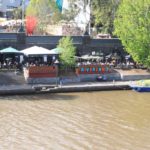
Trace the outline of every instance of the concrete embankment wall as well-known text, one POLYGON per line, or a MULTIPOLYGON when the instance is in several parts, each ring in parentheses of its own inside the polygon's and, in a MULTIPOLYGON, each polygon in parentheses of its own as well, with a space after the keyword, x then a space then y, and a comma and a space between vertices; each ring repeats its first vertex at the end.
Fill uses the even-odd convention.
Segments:
POLYGON ((54 78, 27 78, 26 81, 28 84, 59 84, 59 77, 55 78, 57 77, 52 77, 54 78))
MULTIPOLYGON (((79 75, 66 77, 64 76, 65 77, 61 77, 61 82, 64 84, 73 83, 88 82, 93 82, 97 81, 97 76, 98 78, 99 74, 83 74, 79 75)), ((26 78, 26 82, 30 84, 59 84, 60 82, 60 77, 52 77, 50 78, 26 78)), ((101 74, 102 76, 106 76, 104 77, 108 80, 106 81, 111 81, 115 80, 116 81, 120 81, 121 79, 121 77, 119 73, 110 73, 106 74, 101 74)))
POLYGON ((131 89, 127 83, 126 85, 124 84, 117 85, 111 84, 107 85, 103 85, 95 86, 97 85, 93 86, 89 85, 83 86, 78 86, 74 87, 76 86, 72 87, 71 86, 67 87, 63 87, 54 89, 50 89, 46 91, 42 91, 42 90, 36 93, 48 93, 48 92, 52 93, 56 93, 61 92, 59 93, 70 92, 82 92, 97 91, 105 91, 120 90, 127 90, 131 89))
POLYGON ((6 95, 4 96, 11 95, 17 95, 20 94, 18 95, 23 94, 32 94, 36 93, 35 89, 31 87, 33 86, 29 85, 19 84, 21 85, 14 84, 16 85, 4 85, 0 86, 0 95, 6 95))
POLYGON ((40 85, 36 84, 28 85, 9 85, 1 86, 0 89, 0 95, 12 95, 29 94, 41 94, 48 93, 71 92, 81 92, 96 91, 100 91, 117 90, 125 90, 130 89, 129 84, 128 82, 106 82, 102 83, 92 82, 94 83, 88 82, 90 83, 84 82, 86 83, 71 84, 59 86, 53 85, 40 85))
MULTIPOLYGON (((107 74, 100 74, 103 76, 105 76, 107 82, 108 81, 132 81, 137 80, 150 79, 150 75, 124 75, 117 73, 111 73, 107 74)), ((81 83, 84 82, 93 82, 97 81, 97 77, 100 75, 97 74, 91 74, 93 75, 89 74, 91 75, 82 75, 66 77, 61 77, 61 82, 64 84, 81 83)), ((26 82, 29 84, 60 84, 60 77, 55 78, 55 77, 53 78, 27 78, 26 82)))

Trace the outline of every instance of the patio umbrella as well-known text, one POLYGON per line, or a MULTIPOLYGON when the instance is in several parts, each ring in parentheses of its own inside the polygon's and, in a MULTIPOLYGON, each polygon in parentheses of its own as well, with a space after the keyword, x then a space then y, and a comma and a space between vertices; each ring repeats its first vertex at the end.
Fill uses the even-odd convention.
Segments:
POLYGON ((81 59, 87 60, 91 59, 89 55, 83 55, 82 54, 81 59))
POLYGON ((103 60, 103 57, 101 56, 89 56, 89 59, 96 60, 103 60))
POLYGON ((132 57, 130 55, 126 55, 125 58, 126 59, 128 59, 132 57))
POLYGON ((110 55, 108 55, 104 57, 108 59, 112 57, 112 54, 108 54, 110 55))
POLYGON ((25 49, 20 52, 24 53, 26 56, 33 55, 33 56, 36 55, 50 55, 51 54, 50 50, 47 49, 42 47, 36 46, 32 46, 32 47, 25 49))
POLYGON ((60 54, 62 49, 63 48, 57 48, 59 47, 52 49, 50 51, 51 54, 60 54))
POLYGON ((119 60, 121 57, 117 54, 116 53, 110 58, 117 60, 119 60))
POLYGON ((81 58, 82 57, 76 56, 74 56, 75 60, 80 60, 81 58))
POLYGON ((13 47, 10 47, 0 50, 0 53, 4 53, 2 54, 7 53, 22 53, 16 49, 12 48, 13 47))

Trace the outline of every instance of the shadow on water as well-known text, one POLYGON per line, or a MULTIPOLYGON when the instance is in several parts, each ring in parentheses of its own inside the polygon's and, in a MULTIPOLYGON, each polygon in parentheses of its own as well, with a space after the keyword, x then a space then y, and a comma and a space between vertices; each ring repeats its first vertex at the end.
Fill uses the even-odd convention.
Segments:
POLYGON ((28 95, 14 95, 4 96, 0 96, 0 101, 5 100, 10 100, 25 101, 31 101, 29 100, 33 101, 48 100, 72 100, 77 99, 78 96, 76 95, 71 95, 66 93, 62 94, 64 93, 54 93, 56 94, 52 93, 48 93, 46 94, 36 94, 30 95, 32 94, 28 95))

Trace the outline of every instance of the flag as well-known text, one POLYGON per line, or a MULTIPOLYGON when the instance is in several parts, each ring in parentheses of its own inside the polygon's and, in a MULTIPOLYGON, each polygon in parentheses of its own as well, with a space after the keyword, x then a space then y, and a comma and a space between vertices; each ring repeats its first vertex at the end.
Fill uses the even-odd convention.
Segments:
POLYGON ((56 0, 56 3, 60 11, 62 11, 63 1, 64 0, 56 0))

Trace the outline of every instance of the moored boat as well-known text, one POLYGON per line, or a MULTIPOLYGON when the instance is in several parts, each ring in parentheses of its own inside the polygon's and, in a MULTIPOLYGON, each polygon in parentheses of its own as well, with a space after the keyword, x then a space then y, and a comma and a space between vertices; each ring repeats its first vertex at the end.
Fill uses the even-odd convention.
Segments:
POLYGON ((130 84, 130 87, 134 90, 140 92, 150 92, 150 80, 138 80, 140 81, 136 81, 130 84))

